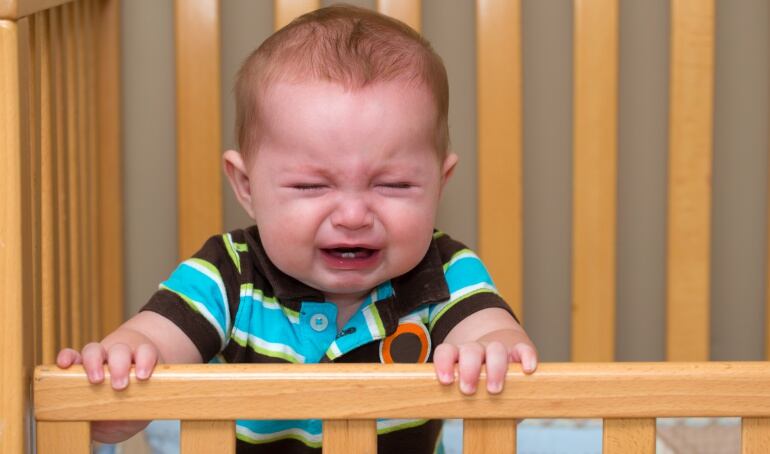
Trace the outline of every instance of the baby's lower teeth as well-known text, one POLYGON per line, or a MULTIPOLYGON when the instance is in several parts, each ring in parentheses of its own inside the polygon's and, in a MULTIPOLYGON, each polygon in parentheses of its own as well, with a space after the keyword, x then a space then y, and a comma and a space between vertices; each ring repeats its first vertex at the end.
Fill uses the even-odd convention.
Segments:
POLYGON ((342 252, 341 255, 342 258, 355 258, 355 253, 353 252, 342 252))

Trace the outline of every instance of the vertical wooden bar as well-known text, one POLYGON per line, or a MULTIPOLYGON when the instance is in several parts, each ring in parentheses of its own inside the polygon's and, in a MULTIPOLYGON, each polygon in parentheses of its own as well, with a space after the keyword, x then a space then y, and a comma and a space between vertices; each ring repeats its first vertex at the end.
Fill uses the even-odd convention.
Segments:
POLYGON ((617 166, 618 7, 617 0, 576 0, 575 5, 574 67, 574 107, 573 134, 574 146, 572 288, 573 295, 572 342, 572 361, 613 361, 615 338, 615 294, 617 166))
POLYGON ((770 418, 742 418, 741 450, 742 454, 762 454, 770 452, 770 418))
POLYGON ((17 23, 0 19, 0 245, 0 318, 3 322, 3 328, 0 332, 0 428, 0 452, 14 453, 25 452, 24 429, 25 399, 27 390, 23 365, 24 357, 23 333, 25 328, 24 303, 22 299, 22 232, 21 228, 22 208, 22 195, 20 137, 20 97, 18 56, 19 44, 17 23))
POLYGON ((235 421, 181 421, 180 444, 180 454, 212 453, 235 454, 235 421))
POLYGON ((58 345, 59 333, 57 307, 58 287, 56 246, 55 241, 56 215, 55 182, 55 162, 52 144, 53 140, 52 118, 51 65, 49 15, 47 11, 37 15, 35 23, 39 81, 39 97, 40 115, 39 119, 40 157, 40 223, 41 275, 41 329, 42 333, 40 337, 43 363, 53 363, 58 345))
POLYGON ((101 284, 99 288, 99 304, 101 308, 101 325, 98 337, 102 337, 117 328, 123 320, 124 300, 123 263, 124 259, 123 234, 123 211, 121 143, 121 108, 122 102, 120 94, 121 79, 120 72, 120 0, 99 0, 95 19, 97 23, 97 73, 96 77, 97 99, 97 121, 99 158, 98 163, 99 216, 98 239, 99 245, 98 274, 101 284))
POLYGON ((69 161, 67 151, 67 116, 65 64, 65 49, 63 23, 63 7, 51 9, 49 23, 50 27, 52 60, 53 66, 52 76, 53 80, 52 115, 54 159, 56 163, 56 215, 57 221, 55 243, 58 268, 57 280, 59 289, 57 304, 59 331, 58 347, 73 346, 70 303, 73 289, 70 255, 71 246, 69 242, 71 227, 69 204, 69 161))
POLYGON ((628 419, 609 419, 604 419, 603 438, 603 454, 655 454, 656 419, 652 418, 628 419))
POLYGON ((405 23, 415 30, 421 32, 422 16, 422 0, 377 0, 376 7, 379 12, 397 19, 405 23))
POLYGON ((83 316, 82 312, 83 292, 83 278, 82 274, 83 264, 82 244, 81 192, 80 183, 82 179, 78 149, 78 123, 79 113, 78 109, 77 58, 75 38, 74 19, 75 13, 73 3, 63 5, 62 16, 62 25, 64 40, 65 95, 64 100, 66 139, 67 178, 68 218, 70 222, 69 229, 69 241, 68 260, 70 268, 69 318, 71 329, 71 347, 80 348, 83 344, 83 316))
POLYGON ((22 191, 22 255, 23 261, 20 265, 24 271, 22 300, 31 317, 24 341, 29 344, 30 364, 37 364, 42 356, 40 347, 42 302, 41 298, 40 233, 40 187, 39 106, 39 78, 37 72, 36 42, 34 17, 25 17, 17 22, 19 34, 19 62, 21 137, 22 191))
POLYGON ((498 288, 521 321, 523 314, 523 247, 522 242, 523 228, 522 117, 521 32, 521 0, 504 1, 477 0, 477 12, 478 168, 478 198, 479 251, 494 278, 498 288))
POLYGON ((488 420, 464 419, 463 442, 463 454, 481 454, 493 452, 508 453, 516 453, 516 424, 514 420, 510 419, 488 420))
POLYGON ((98 249, 102 246, 98 239, 98 220, 100 216, 98 209, 98 162, 99 156, 96 151, 97 135, 96 108, 97 90, 95 72, 95 34, 93 17, 94 0, 83 0, 82 19, 82 24, 84 32, 85 100, 86 105, 85 156, 87 176, 86 180, 87 190, 86 195, 88 216, 87 221, 88 239, 87 243, 89 269, 87 283, 89 297, 89 303, 88 312, 89 316, 88 339, 92 341, 100 339, 100 329, 101 307, 99 300, 99 291, 100 281, 97 277, 99 273, 99 258, 98 249))
POLYGON ((175 5, 175 34, 176 50, 178 197, 179 255, 182 260, 194 253, 208 237, 222 230, 221 145, 220 61, 219 0, 176 0, 175 5))
POLYGON ((669 183, 667 249, 667 359, 673 361, 704 361, 709 360, 710 240, 714 52, 714 0, 672 0, 671 5, 671 55, 669 151, 669 183))
POLYGON ((91 454, 90 422, 64 422, 38 421, 36 430, 37 446, 37 452, 44 454, 91 454))
POLYGON ((324 454, 344 454, 349 453, 376 454, 377 450, 376 420, 323 420, 323 435, 322 450, 324 454))
POLYGON ((320 0, 274 0, 274 27, 276 31, 286 25, 295 18, 301 15, 314 10, 320 8, 321 4, 320 0))
POLYGON ((91 267, 91 254, 92 238, 90 230, 90 222, 91 214, 89 209, 90 177, 88 167, 88 125, 87 76, 86 61, 87 57, 85 24, 83 20, 84 0, 73 2, 72 18, 76 67, 75 71, 76 107, 77 117, 75 121, 76 127, 76 156, 78 168, 77 194, 78 200, 77 224, 79 229, 80 247, 78 251, 80 268, 81 299, 74 302, 79 306, 80 318, 80 331, 81 345, 91 341, 90 334, 91 319, 92 315, 91 309, 93 298, 89 282, 93 277, 91 267))

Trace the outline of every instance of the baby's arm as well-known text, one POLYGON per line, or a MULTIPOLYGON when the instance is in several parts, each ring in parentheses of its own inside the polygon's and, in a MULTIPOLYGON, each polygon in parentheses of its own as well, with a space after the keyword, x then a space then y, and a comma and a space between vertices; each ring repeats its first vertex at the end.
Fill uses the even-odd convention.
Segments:
POLYGON ((489 308, 477 312, 463 320, 450 331, 442 344, 437 347, 434 353, 434 364, 438 379, 443 384, 451 384, 454 380, 454 366, 458 364, 461 393, 468 394, 475 393, 482 364, 486 363, 487 389, 489 393, 500 393, 502 389, 509 362, 518 362, 522 364, 522 368, 525 373, 533 373, 537 366, 537 355, 535 347, 524 330, 506 310, 499 308, 489 308))
MULTIPOLYGON (((136 379, 144 380, 150 377, 154 368, 157 363, 199 363, 203 360, 198 350, 190 338, 170 320, 154 312, 144 311, 131 318, 100 342, 93 342, 86 345, 81 352, 68 348, 59 351, 56 362, 59 367, 66 368, 74 364, 82 364, 87 374, 89 382, 96 384, 104 382, 104 364, 107 364, 110 373, 112 389, 121 390, 127 388, 130 369, 134 363, 136 379)), ((142 421, 103 421, 92 424, 92 436, 95 440, 110 443, 125 440, 148 424, 142 421)))

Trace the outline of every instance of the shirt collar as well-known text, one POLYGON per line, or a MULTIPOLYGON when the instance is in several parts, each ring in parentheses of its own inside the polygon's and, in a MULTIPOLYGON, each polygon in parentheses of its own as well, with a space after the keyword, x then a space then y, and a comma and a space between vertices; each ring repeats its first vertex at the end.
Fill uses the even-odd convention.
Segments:
MULTIPOLYGON (((420 263, 405 274, 392 279, 393 295, 375 303, 387 335, 395 331, 400 318, 412 312, 421 305, 448 300, 450 296, 444 273, 441 255, 435 239, 432 239, 427 251, 420 263)), ((280 271, 270 260, 264 250, 256 225, 245 230, 245 238, 260 269, 280 302, 294 309, 303 301, 325 301, 321 292, 280 271)))

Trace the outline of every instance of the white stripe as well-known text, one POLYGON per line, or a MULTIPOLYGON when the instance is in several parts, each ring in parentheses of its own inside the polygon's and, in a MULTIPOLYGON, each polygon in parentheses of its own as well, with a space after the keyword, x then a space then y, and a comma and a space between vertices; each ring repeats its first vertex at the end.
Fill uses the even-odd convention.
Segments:
MULTIPOLYGON (((261 307, 271 310, 284 310, 283 306, 273 297, 269 297, 266 299, 262 290, 260 289, 255 289, 250 285, 242 285, 240 292, 240 298, 249 297, 254 301, 260 303, 261 307)), ((288 311, 284 311, 284 315, 288 318, 291 323, 295 324, 299 324, 299 317, 296 315, 288 311)))
POLYGON ((241 434, 249 438, 260 441, 271 440, 281 438, 286 435, 295 435, 309 443, 320 443, 322 440, 322 434, 311 434, 308 432, 299 428, 291 428, 272 433, 257 433, 244 426, 238 425, 236 427, 236 432, 241 434))
POLYGON ((484 289, 496 294, 498 293, 496 289, 493 285, 486 282, 479 282, 479 283, 458 289, 450 295, 450 299, 433 307, 431 318, 432 319, 444 309, 447 305, 451 305, 469 294, 479 290, 484 289))
POLYGON ((474 258, 480 260, 476 254, 469 250, 466 250, 459 253, 452 258, 445 266, 447 270, 458 261, 467 258, 474 258))
POLYGON ((203 274, 213 281, 219 288, 223 304, 223 310, 226 327, 225 331, 229 333, 231 329, 231 323, 229 311, 229 307, 227 295, 222 281, 221 276, 213 274, 209 269, 193 260, 187 260, 183 263, 203 274))
POLYGON ((376 339, 382 336, 382 333, 380 333, 376 320, 372 312, 371 308, 373 305, 373 303, 368 306, 362 311, 368 328, 373 339, 376 339))
POLYGON ((335 359, 343 355, 342 354, 342 353, 338 346, 336 342, 334 342, 330 345, 329 349, 332 352, 333 356, 331 359, 335 359))
POLYGON ((254 345, 270 352, 278 353, 282 353, 293 358, 300 363, 305 363, 305 357, 297 352, 291 347, 285 344, 269 342, 250 333, 247 333, 237 328, 233 328, 233 337, 239 340, 246 342, 247 346, 254 345))

